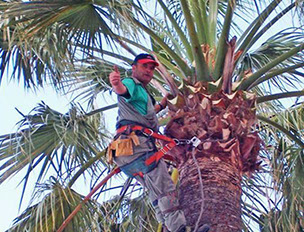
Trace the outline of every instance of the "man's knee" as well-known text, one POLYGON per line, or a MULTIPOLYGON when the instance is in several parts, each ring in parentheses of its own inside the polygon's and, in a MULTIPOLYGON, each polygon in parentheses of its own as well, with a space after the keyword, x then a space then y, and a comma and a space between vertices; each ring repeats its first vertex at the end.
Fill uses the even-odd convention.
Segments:
POLYGON ((177 191, 176 190, 169 192, 165 194, 164 194, 158 198, 158 205, 162 213, 165 214, 179 210, 179 206, 180 207, 177 195, 177 191))

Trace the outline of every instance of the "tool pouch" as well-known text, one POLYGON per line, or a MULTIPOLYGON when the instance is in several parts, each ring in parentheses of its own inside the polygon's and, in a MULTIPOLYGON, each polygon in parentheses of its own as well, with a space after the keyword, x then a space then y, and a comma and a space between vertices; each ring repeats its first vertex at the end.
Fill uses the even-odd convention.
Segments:
POLYGON ((115 140, 111 142, 108 148, 107 155, 107 160, 110 164, 113 163, 113 157, 116 156, 116 157, 123 156, 129 156, 133 154, 133 147, 134 145, 137 146, 139 145, 139 139, 135 133, 136 132, 132 132, 128 135, 121 135, 115 140))

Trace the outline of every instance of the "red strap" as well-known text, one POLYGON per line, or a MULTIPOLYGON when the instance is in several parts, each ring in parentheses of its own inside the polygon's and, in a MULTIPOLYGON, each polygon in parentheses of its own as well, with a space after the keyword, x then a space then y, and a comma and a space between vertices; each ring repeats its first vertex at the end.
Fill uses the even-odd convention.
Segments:
POLYGON ((128 130, 129 128, 132 131, 141 131, 145 134, 154 138, 162 140, 169 142, 176 142, 173 139, 163 135, 159 134, 155 132, 151 129, 137 125, 132 126, 130 125, 125 125, 116 130, 117 135, 118 134, 128 130))
POLYGON ((167 144, 161 149, 157 152, 155 153, 146 160, 145 163, 147 166, 152 164, 153 162, 157 162, 169 151, 174 147, 176 146, 176 144, 173 140, 173 142, 167 144))
POLYGON ((143 172, 137 172, 139 173, 135 173, 132 175, 137 176, 137 175, 143 178, 144 176, 143 172))
POLYGON ((129 126, 130 125, 126 125, 124 126, 123 126, 117 129, 116 132, 118 134, 123 132, 127 130, 129 126))

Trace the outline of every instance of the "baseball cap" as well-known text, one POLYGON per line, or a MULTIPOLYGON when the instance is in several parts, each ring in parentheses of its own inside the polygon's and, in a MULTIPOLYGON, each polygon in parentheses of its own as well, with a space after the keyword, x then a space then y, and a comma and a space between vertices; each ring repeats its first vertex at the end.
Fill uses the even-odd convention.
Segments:
POLYGON ((137 55, 134 60, 132 64, 133 65, 137 63, 145 64, 146 63, 153 63, 157 66, 159 66, 158 62, 155 61, 155 59, 152 55, 144 53, 137 55))

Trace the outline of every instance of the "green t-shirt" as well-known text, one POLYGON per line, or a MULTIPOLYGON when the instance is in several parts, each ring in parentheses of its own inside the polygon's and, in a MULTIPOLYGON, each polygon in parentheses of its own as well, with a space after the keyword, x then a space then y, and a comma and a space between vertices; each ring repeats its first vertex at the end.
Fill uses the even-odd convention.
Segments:
POLYGON ((140 84, 135 83, 133 79, 129 78, 126 78, 122 80, 122 82, 126 87, 128 91, 129 95, 128 97, 124 97, 126 101, 132 105, 140 114, 144 115, 148 114, 147 113, 148 93, 146 91, 144 87, 140 84))

